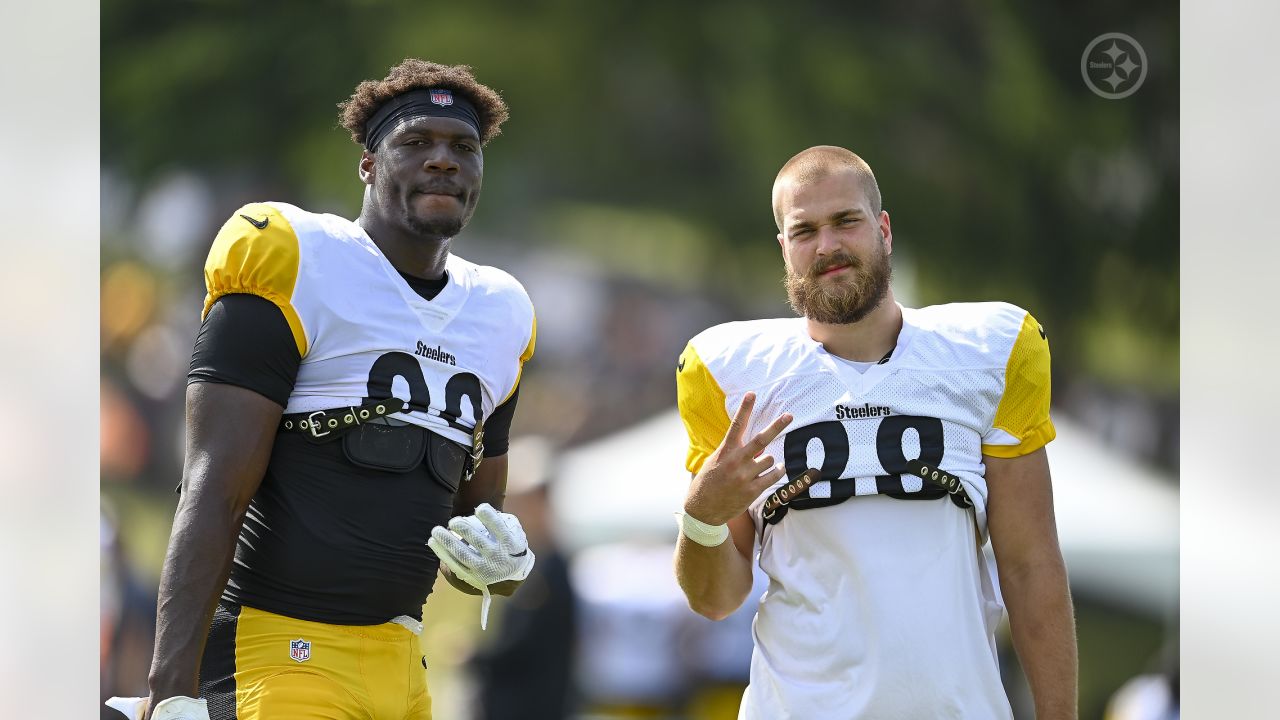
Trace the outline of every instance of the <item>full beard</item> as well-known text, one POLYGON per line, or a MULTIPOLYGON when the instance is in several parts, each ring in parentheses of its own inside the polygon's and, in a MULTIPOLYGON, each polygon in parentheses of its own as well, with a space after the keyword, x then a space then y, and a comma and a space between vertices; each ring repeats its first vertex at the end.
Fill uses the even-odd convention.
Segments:
POLYGON ((840 251, 817 262, 803 275, 797 274, 788 264, 784 282, 792 308, 799 314, 819 323, 830 324, 850 324, 858 322, 879 306, 887 295, 892 274, 891 262, 882 238, 868 264, 855 257, 840 251), (819 277, 823 271, 848 264, 850 269, 847 277, 824 280, 819 277))

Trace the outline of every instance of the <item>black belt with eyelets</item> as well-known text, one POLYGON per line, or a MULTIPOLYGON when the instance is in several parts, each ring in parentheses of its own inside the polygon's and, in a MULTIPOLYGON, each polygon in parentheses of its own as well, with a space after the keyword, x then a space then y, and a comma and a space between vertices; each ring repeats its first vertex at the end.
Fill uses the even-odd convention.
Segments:
POLYGON ((392 397, 387 399, 371 400, 359 406, 350 406, 282 416, 280 428, 284 431, 302 434, 312 441, 323 442, 339 437, 346 431, 368 421, 408 410, 407 404, 400 399, 392 397))
POLYGON ((924 480, 945 490, 951 495, 959 498, 959 503, 965 507, 972 507, 974 504, 967 491, 958 477, 938 468, 926 466, 923 462, 917 459, 907 461, 908 470, 913 474, 920 477, 924 480))
POLYGON ((484 429, 483 422, 476 425, 472 433, 472 447, 464 469, 464 481, 470 481, 483 460, 484 441, 484 429))

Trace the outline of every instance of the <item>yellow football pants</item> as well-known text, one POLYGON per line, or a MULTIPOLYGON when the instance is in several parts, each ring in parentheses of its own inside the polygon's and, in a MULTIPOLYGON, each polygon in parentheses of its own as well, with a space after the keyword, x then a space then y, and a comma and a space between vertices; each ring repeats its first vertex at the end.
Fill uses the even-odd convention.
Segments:
POLYGON ((431 701, 427 689, 426 664, 417 635, 394 622, 371 626, 345 626, 299 620, 248 607, 220 604, 213 620, 201 668, 200 695, 208 700, 211 720, 275 720, 287 718, 327 720, 431 720, 431 701))

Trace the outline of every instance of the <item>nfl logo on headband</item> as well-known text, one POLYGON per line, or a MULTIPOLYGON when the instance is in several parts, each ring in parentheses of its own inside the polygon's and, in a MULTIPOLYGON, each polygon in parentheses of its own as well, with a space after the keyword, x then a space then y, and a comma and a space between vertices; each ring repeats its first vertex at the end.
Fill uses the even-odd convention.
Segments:
POLYGON ((454 101, 451 92, 446 89, 432 89, 430 92, 430 100, 432 103, 443 107, 452 105, 454 101))

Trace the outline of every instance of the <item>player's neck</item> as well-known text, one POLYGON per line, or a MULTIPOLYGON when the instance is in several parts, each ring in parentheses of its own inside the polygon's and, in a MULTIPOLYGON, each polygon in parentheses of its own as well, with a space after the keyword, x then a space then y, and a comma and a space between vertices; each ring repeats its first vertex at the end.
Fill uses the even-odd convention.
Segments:
POLYGON ((830 354, 856 362, 875 362, 880 360, 895 347, 903 322, 901 308, 897 305, 891 288, 877 308, 857 322, 849 324, 826 324, 807 319, 809 336, 823 345, 830 354))
POLYGON ((362 212, 357 222, 397 271, 415 277, 430 280, 436 280, 443 276, 451 244, 451 238, 425 238, 421 235, 407 232, 402 228, 381 222, 375 214, 362 212))

